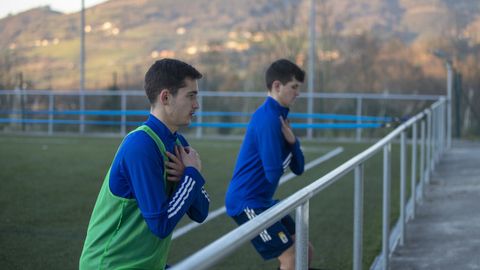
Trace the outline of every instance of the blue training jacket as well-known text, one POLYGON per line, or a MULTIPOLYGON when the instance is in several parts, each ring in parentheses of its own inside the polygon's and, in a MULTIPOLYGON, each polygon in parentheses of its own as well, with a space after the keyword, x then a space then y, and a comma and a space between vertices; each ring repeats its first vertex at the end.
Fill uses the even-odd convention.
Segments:
MULTIPOLYGON (((125 138, 116 155, 111 166, 109 187, 113 194, 123 198, 136 199, 141 212, 150 230, 161 239, 167 237, 173 230, 185 213, 194 221, 201 222, 208 216, 209 199, 204 187, 205 181, 200 173, 193 167, 185 168, 184 174, 170 195, 165 189, 164 176, 164 161, 161 153, 153 139, 145 132, 138 131, 130 134, 125 138)), ((175 154, 174 147, 177 137, 183 146, 189 146, 185 138, 176 132, 172 134, 168 128, 158 119, 151 114, 144 124, 150 127, 162 141, 168 152, 175 154)))
POLYGON ((227 190, 225 203, 228 216, 235 216, 241 213, 246 207, 253 208, 266 208, 270 207, 276 203, 273 197, 279 182, 280 177, 288 167, 297 175, 303 173, 304 167, 304 157, 300 147, 300 142, 298 140, 291 146, 284 138, 281 128, 280 116, 287 120, 289 109, 281 106, 277 101, 268 96, 265 101, 254 113, 247 128, 246 134, 239 153, 237 159, 232 179, 227 190))

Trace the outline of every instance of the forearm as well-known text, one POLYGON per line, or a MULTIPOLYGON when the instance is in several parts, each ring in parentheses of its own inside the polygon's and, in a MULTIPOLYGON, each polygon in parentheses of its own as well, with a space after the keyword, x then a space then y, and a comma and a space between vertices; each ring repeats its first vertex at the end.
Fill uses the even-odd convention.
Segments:
POLYGON ((304 169, 304 156, 302 151, 300 147, 300 143, 298 139, 297 138, 295 142, 292 146, 291 144, 292 160, 290 164, 290 169, 297 175, 299 175, 303 173, 304 169))
POLYGON ((204 196, 202 192, 202 188, 205 182, 203 178, 197 170, 191 167, 187 167, 181 180, 177 186, 173 194, 169 199, 167 204, 163 207, 160 213, 156 215, 144 216, 151 231, 160 238, 164 238, 168 237, 178 223, 191 207, 193 203, 201 197, 204 196))

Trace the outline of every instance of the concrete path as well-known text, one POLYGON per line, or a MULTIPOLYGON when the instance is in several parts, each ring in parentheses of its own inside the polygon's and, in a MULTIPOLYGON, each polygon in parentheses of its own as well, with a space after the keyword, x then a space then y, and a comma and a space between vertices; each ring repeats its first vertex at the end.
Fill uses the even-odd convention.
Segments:
POLYGON ((460 142, 455 141, 451 150, 446 153, 437 165, 426 190, 423 202, 418 206, 415 220, 407 222, 405 246, 398 246, 391 260, 391 270, 407 270, 428 269, 443 270, 464 270, 473 269, 480 270, 480 143, 460 142))

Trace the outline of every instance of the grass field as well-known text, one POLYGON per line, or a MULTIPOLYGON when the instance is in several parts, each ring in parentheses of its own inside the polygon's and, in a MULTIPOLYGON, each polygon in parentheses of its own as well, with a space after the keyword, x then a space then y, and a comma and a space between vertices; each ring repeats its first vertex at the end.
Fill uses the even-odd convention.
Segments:
MULTIPOLYGON (((89 218, 102 181, 121 138, 112 138, 0 136, 0 248, 0 265, 2 269, 77 269, 79 256, 81 251, 89 218)), ((310 203, 310 239, 315 248, 314 267, 324 267, 330 269, 351 269, 353 221, 353 173, 350 173, 312 199, 310 203)), ((214 210, 223 205, 225 191, 231 175, 240 141, 190 140, 191 145, 197 149, 202 157, 203 173, 207 181, 206 187, 212 200, 210 211, 214 210)), ((380 153, 367 162, 365 167, 364 254, 364 268, 368 268, 381 248, 382 180, 382 157, 380 153)), ((307 163, 340 145, 344 148, 344 152, 281 186, 277 192, 277 198, 284 198, 317 179, 366 148, 369 144, 312 142, 302 142, 307 163)), ((223 215, 173 241, 168 263, 174 264, 236 227, 233 221, 223 215)), ((264 262, 250 245, 246 244, 233 255, 213 269, 275 269, 279 265, 275 260, 264 262)), ((394 145, 392 165, 392 225, 398 215, 399 150, 394 145)), ((189 220, 183 220, 179 226, 186 224, 189 220)))

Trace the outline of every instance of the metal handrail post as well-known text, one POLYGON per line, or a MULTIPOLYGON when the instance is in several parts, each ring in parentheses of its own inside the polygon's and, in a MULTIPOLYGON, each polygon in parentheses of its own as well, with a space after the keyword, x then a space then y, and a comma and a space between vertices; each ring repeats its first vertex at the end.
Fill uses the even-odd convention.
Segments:
POLYGON ((416 212, 416 204, 417 200, 416 195, 416 186, 417 188, 416 181, 416 171, 417 143, 417 126, 416 121, 412 126, 412 152, 411 173, 411 188, 412 208, 412 220, 415 216, 416 212))
POLYGON ((444 153, 446 149, 446 124, 445 126, 446 120, 446 113, 447 109, 446 108, 446 104, 445 99, 442 108, 442 119, 441 123, 442 127, 442 153, 444 153))
POLYGON ((442 106, 439 107, 438 126, 438 138, 439 136, 438 143, 438 149, 437 160, 440 161, 440 158, 443 151, 442 150, 442 121, 443 103, 442 106))
POLYGON ((401 134, 400 158, 400 233, 400 245, 402 246, 404 245, 406 221, 405 208, 405 198, 406 180, 405 182, 406 174, 406 151, 405 132, 404 130, 401 134))
POLYGON ((440 147, 439 149, 440 143, 440 120, 440 111, 441 107, 440 105, 437 109, 436 117, 435 132, 436 133, 435 136, 436 137, 435 144, 435 164, 436 166, 439 161, 439 153, 440 147))
POLYGON ((437 139, 437 115, 438 107, 437 107, 433 109, 432 116, 432 121, 431 123, 432 127, 431 132, 432 130, 431 139, 431 157, 432 161, 431 166, 431 171, 433 172, 435 168, 436 162, 436 153, 437 147, 436 149, 437 139))
POLYGON ((440 130, 441 110, 441 106, 439 106, 437 110, 436 123, 436 131, 435 129, 436 135, 436 156, 435 154, 436 159, 436 163, 438 163, 440 158, 440 134, 441 136, 440 130))
POLYGON ((439 106, 438 119, 438 150, 437 154, 438 158, 438 162, 440 159, 440 157, 442 153, 442 120, 443 106, 443 102, 441 106, 439 106))
POLYGON ((355 179, 354 186, 354 225, 353 248, 353 270, 362 270, 363 244, 363 203, 364 181, 364 165, 360 164, 355 168, 354 175, 355 179))
POLYGON ((443 151, 442 142, 442 138, 443 134, 442 130, 443 124, 442 126, 443 112, 443 102, 442 104, 439 108, 438 123, 438 160, 440 160, 440 157, 443 151))
POLYGON ((421 189, 423 193, 425 189, 424 186, 426 180, 425 177, 425 145, 425 120, 422 120, 421 123, 421 129, 420 152, 420 177, 421 189))
POLYGON ((440 112, 441 106, 438 106, 435 111, 435 167, 440 159, 440 112))
POLYGON ((446 61, 447 75, 447 148, 448 150, 451 146, 452 132, 452 100, 453 80, 453 71, 452 64, 450 61, 446 61))
POLYGON ((447 107, 448 105, 446 101, 445 100, 444 107, 444 119, 443 123, 444 127, 444 139, 445 137, 444 145, 444 149, 447 150, 448 150, 448 144, 447 139, 448 141, 447 134, 447 123, 446 125, 447 119, 447 107))
POLYGON ((390 163, 391 143, 385 145, 383 149, 383 215, 382 224, 382 246, 383 268, 384 270, 388 270, 389 262, 390 249, 389 245, 390 227, 390 163))
POLYGON ((296 221, 295 244, 295 270, 307 270, 309 266, 308 263, 309 257, 308 259, 309 239, 308 231, 309 229, 309 199, 304 203, 296 208, 296 221))
POLYGON ((426 158, 425 162, 426 168, 425 174, 426 178, 426 183, 429 183, 430 181, 431 161, 431 116, 431 112, 430 109, 427 113, 427 124, 426 148, 426 158))
POLYGON ((436 135, 435 156, 435 161, 437 165, 440 159, 440 155, 441 149, 440 150, 441 140, 441 128, 440 124, 441 118, 441 107, 443 106, 439 106, 437 109, 436 114, 436 126, 435 131, 436 135))

